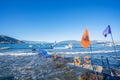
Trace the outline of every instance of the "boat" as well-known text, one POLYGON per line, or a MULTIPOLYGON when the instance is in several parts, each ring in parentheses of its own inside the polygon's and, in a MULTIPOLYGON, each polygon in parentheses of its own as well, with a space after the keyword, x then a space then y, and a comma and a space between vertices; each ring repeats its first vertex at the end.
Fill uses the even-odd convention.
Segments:
POLYGON ((56 40, 51 46, 51 47, 53 50, 56 45, 57 45, 56 40))
POLYGON ((32 48, 32 45, 29 45, 29 48, 32 48))
POLYGON ((69 43, 69 44, 65 46, 59 47, 52 46, 53 49, 72 49, 72 43, 69 43))
POLYGON ((120 42, 118 42, 114 44, 116 45, 114 46, 120 46, 120 42))
POLYGON ((0 50, 5 50, 10 49, 10 47, 1 47, 0 50))
POLYGON ((72 43, 69 43, 67 47, 66 45, 65 48, 70 49, 72 49, 72 43))
POLYGON ((105 44, 101 44, 104 46, 110 46, 108 47, 116 46, 120 46, 120 43, 114 43, 116 44, 111 43, 107 43, 105 44))
POLYGON ((103 45, 105 46, 109 46, 110 47, 114 46, 113 43, 107 43, 103 45))

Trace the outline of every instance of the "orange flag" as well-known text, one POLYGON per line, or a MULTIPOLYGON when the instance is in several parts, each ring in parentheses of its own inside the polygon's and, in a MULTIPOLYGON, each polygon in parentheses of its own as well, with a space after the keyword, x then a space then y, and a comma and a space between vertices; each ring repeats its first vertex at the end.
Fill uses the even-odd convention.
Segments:
POLYGON ((81 44, 83 48, 87 48, 90 44, 89 36, 87 27, 82 37, 81 44))

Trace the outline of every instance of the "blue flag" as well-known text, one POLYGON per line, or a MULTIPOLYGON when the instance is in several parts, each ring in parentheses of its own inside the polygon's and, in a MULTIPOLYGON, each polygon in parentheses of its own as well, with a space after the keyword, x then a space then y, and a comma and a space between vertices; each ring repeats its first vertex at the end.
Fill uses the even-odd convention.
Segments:
POLYGON ((107 34, 111 34, 111 29, 109 24, 108 27, 104 30, 103 34, 106 38, 107 36, 107 34))

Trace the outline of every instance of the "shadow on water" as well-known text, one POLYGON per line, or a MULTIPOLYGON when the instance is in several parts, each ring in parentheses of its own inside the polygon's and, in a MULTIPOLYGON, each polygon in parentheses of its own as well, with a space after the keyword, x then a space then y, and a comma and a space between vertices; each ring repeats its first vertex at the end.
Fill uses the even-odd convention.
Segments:
POLYGON ((7 76, 5 77, 0 77, 0 80, 15 80, 14 76, 7 76))

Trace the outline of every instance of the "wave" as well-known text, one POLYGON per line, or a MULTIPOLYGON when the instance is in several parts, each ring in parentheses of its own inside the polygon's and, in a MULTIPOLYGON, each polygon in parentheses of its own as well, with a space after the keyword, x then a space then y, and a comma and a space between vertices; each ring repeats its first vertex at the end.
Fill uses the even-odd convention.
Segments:
MULTIPOLYGON (((115 50, 98 50, 96 51, 91 51, 93 52, 89 51, 86 51, 82 52, 84 51, 80 52, 55 52, 58 54, 64 54, 62 53, 67 54, 90 54, 103 53, 110 53, 114 52, 116 51, 115 50)), ((120 50, 116 50, 117 53, 118 52, 120 52, 120 50)))
POLYGON ((39 53, 31 53, 33 52, 29 53, 19 52, 7 52, 3 53, 0 53, 0 56, 7 56, 5 55, 10 56, 28 56, 33 55, 37 55, 39 53))
MULTIPOLYGON (((49 55, 50 54, 55 54, 53 53, 61 54, 65 53, 63 54, 92 54, 105 53, 110 53, 115 52, 115 51, 115 50, 95 50, 97 51, 91 51, 93 52, 89 51, 85 51, 73 52, 72 51, 70 52, 67 51, 67 52, 62 51, 58 52, 51 52, 47 51, 49 55)), ((27 52, 18 51, 16 52, 3 52, 5 53, 0 52, 0 56, 8 55, 13 56, 23 56, 36 55, 40 53, 35 52, 37 53, 27 52)), ((120 50, 116 50, 116 51, 116 52, 119 52, 120 52, 120 50)))

